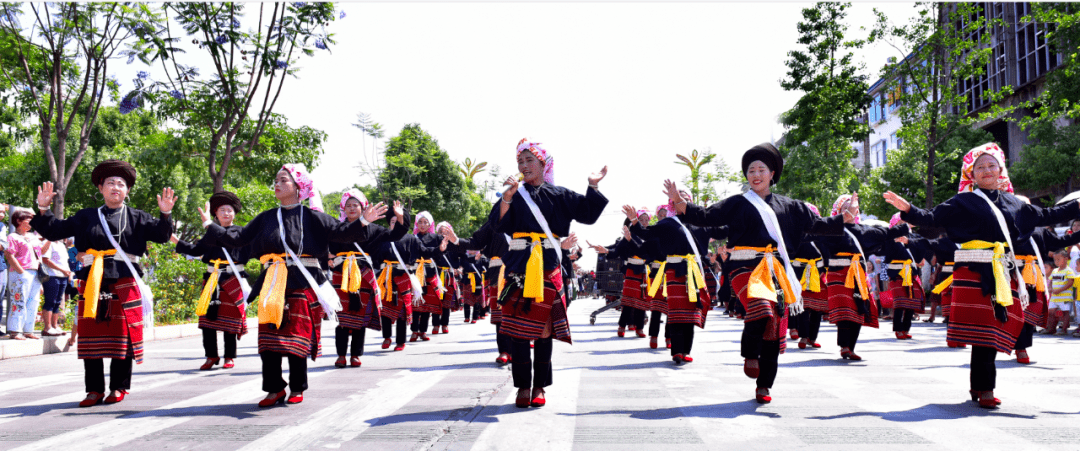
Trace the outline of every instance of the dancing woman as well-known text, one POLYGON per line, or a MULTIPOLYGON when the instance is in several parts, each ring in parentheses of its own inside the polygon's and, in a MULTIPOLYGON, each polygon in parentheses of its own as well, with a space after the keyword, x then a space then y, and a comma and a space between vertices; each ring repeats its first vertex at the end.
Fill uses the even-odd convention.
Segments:
MULTIPOLYGON (((442 311, 442 299, 445 291, 439 274, 438 263, 444 259, 444 253, 439 253, 429 256, 418 256, 415 261, 417 278, 423 284, 423 302, 413 309, 410 342, 415 342, 419 339, 423 341, 431 340, 426 333, 431 315, 439 315, 442 311)), ((414 225, 413 232, 425 247, 438 247, 444 238, 434 231, 434 221, 432 215, 427 211, 418 212, 414 225)))
MULTIPOLYGON (((460 263, 462 253, 447 251, 442 253, 442 257, 435 262, 438 269, 438 278, 445 291, 440 297, 441 305, 441 312, 432 314, 432 335, 440 333, 446 334, 450 331, 448 329, 450 312, 456 310, 460 304, 460 287, 457 274, 461 267, 460 263)), ((443 221, 436 225, 436 232, 441 236, 445 236, 448 232, 452 234, 453 228, 449 222, 443 221)))
POLYGON ((1080 203, 1075 201, 1054 207, 1044 208, 1026 204, 1014 196, 1003 153, 995 143, 989 143, 972 149, 965 155, 961 170, 958 194, 934 208, 926 210, 914 206, 895 193, 886 192, 883 198, 901 212, 902 219, 913 225, 944 228, 950 239, 961 245, 954 258, 952 302, 947 334, 948 341, 972 345, 970 372, 970 394, 980 407, 994 409, 1001 403, 993 394, 996 384, 996 352, 1011 353, 1025 324, 1024 308, 1027 304, 1026 287, 1018 283, 1023 276, 1013 272, 1005 259, 1012 257, 1015 244, 1027 239, 1037 226, 1046 226, 1080 217, 1080 203))
POLYGON ((597 221, 608 201, 598 190, 598 184, 608 172, 606 166, 588 178, 589 189, 583 195, 553 184, 554 164, 540 144, 522 139, 516 149, 518 168, 523 177, 523 184, 512 176, 503 183, 507 187, 491 219, 496 224, 496 233, 505 233, 511 236, 510 250, 505 254, 506 281, 499 299, 503 314, 501 332, 512 337, 513 379, 518 391, 516 401, 517 407, 541 406, 546 403, 544 388, 552 384, 552 336, 571 344, 571 337, 562 290, 561 253, 557 239, 568 235, 571 221, 592 224, 597 221), (532 355, 529 340, 535 340, 535 361, 532 355))
MULTIPOLYGON (((888 287, 893 299, 893 330, 897 340, 911 339, 910 330, 914 312, 923 309, 924 296, 922 287, 917 278, 919 261, 926 265, 926 259, 932 252, 926 239, 910 233, 884 243, 881 248, 880 254, 884 256, 885 268, 889 280, 888 287)), ((898 228, 903 222, 897 212, 890 220, 890 228, 898 228)))
POLYGON ((31 219, 30 225, 49 241, 57 241, 74 236, 78 259, 85 265, 77 277, 85 282, 81 286, 83 296, 78 305, 78 358, 84 361, 86 397, 78 406, 89 407, 97 404, 122 402, 131 387, 132 362, 142 364, 144 313, 151 312, 150 293, 141 293, 142 271, 138 261, 146 252, 148 242, 166 243, 172 235, 171 212, 177 198, 171 188, 165 188, 157 198, 160 215, 155 218, 148 213, 128 206, 125 201, 136 180, 136 171, 129 163, 119 160, 105 160, 92 169, 91 180, 104 199, 103 207, 82 209, 67 219, 55 218, 49 207, 55 195, 53 183, 47 181, 38 188, 37 203, 40 214, 31 219), (110 396, 105 397, 104 358, 110 358, 110 396))
POLYGON ((380 203, 365 210, 361 221, 343 222, 322 212, 313 181, 304 164, 286 164, 275 175, 273 193, 281 206, 262 212, 242 228, 227 229, 211 221, 209 212, 200 208, 199 213, 207 230, 203 240, 207 246, 241 247, 250 246, 252 254, 258 256, 265 269, 252 289, 259 294, 259 352, 262 362, 262 389, 269 394, 258 405, 263 408, 286 402, 286 386, 292 389, 287 401, 291 404, 301 403, 308 387, 306 357, 314 360, 320 354, 321 322, 323 316, 341 310, 338 296, 320 288, 326 281, 322 267, 329 252, 329 243, 366 243, 390 233, 386 228, 371 223, 384 215, 388 208, 380 203), (287 357, 289 364, 289 383, 282 378, 282 361, 287 357), (311 206, 303 206, 302 201, 310 199, 311 206))
MULTIPOLYGON (((244 265, 250 258, 250 248, 231 248, 207 245, 202 241, 192 244, 173 236, 171 240, 176 246, 176 253, 200 257, 202 262, 208 265, 204 278, 204 286, 196 307, 196 312, 199 316, 198 327, 202 330, 204 351, 207 359, 199 369, 204 371, 211 369, 220 362, 217 344, 217 331, 224 333, 224 369, 231 369, 235 365, 237 342, 247 331, 246 304, 242 287, 246 282, 247 273, 243 270, 244 265)), ((234 224, 235 216, 243 209, 239 198, 232 192, 225 191, 212 195, 208 203, 208 210, 219 225, 227 230, 239 230, 240 226, 234 224)))
MULTIPOLYGON (((783 173, 783 158, 773 144, 763 143, 746 151, 742 158, 742 169, 751 190, 740 196, 733 196, 706 208, 688 203, 670 180, 665 182, 666 192, 673 203, 677 214, 687 223, 702 226, 728 226, 728 246, 735 246, 728 261, 732 288, 746 309, 745 322, 741 346, 745 375, 757 379, 756 400, 760 403, 771 402, 769 392, 777 373, 779 354, 784 351, 789 309, 794 315, 801 311, 800 291, 796 291, 797 282, 788 255, 799 247, 806 233, 844 233, 841 217, 823 218, 813 215, 804 202, 771 193, 771 187, 783 173), (778 296, 778 287, 783 294, 778 296)), ((845 214, 846 222, 854 221, 845 214)))
MULTIPOLYGON (((791 263, 796 275, 799 279, 802 292, 803 312, 796 316, 797 333, 799 338, 798 347, 801 349, 822 347, 817 343, 822 319, 828 312, 828 299, 826 287, 823 279, 825 266, 824 257, 820 248, 815 243, 812 237, 806 237, 795 252, 791 263)), ((806 207, 816 216, 821 217, 817 207, 807 202, 806 207)))
MULTIPOLYGON (((335 367, 346 368, 346 355, 351 345, 351 355, 347 365, 354 367, 361 367, 367 328, 380 332, 382 326, 374 262, 368 250, 402 238, 407 232, 406 217, 400 203, 394 201, 394 217, 390 224, 390 233, 373 236, 362 246, 357 242, 330 242, 328 246, 331 257, 332 282, 337 291, 342 307, 337 313, 339 325, 335 329, 335 344, 338 357, 335 367)), ((339 206, 339 217, 341 221, 350 224, 359 220, 363 212, 371 205, 362 191, 352 188, 343 193, 339 206)))

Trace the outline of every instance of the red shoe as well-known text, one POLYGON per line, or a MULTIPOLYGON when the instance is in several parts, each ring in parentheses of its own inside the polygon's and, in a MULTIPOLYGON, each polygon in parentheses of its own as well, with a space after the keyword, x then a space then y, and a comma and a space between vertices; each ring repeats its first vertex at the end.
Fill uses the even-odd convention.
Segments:
POLYGON ((541 388, 533 388, 533 397, 530 404, 533 407, 543 407, 546 403, 545 395, 545 391, 541 388))
POLYGON ((628 325, 630 326, 627 326, 627 330, 631 331, 635 331, 636 330, 636 326, 632 325, 628 325))
POLYGON ((797 330, 795 329, 791 329, 789 333, 792 340, 795 340, 800 338, 797 330))
POLYGON ((684 355, 683 358, 684 362, 687 363, 691 363, 695 360, 689 355, 684 355))
POLYGON ((895 336, 897 340, 902 340, 906 339, 904 333, 902 332, 894 332, 895 336))
POLYGON ((204 363, 199 369, 203 371, 210 370, 214 365, 218 364, 218 363, 220 359, 218 358, 207 358, 207 359, 204 363))
POLYGON ((420 334, 415 332, 413 332, 409 340, 409 342, 416 342, 420 336, 420 334))
POLYGON ((669 339, 665 339, 667 349, 671 349, 671 340, 669 339))
POLYGON ((350 366, 353 367, 359 367, 362 365, 361 361, 359 357, 351 357, 350 362, 350 366))
POLYGON ((658 347, 658 338, 656 337, 651 337, 650 340, 650 348, 653 349, 657 349, 658 347))
POLYGON ((443 326, 442 329, 442 334, 448 334, 448 328, 447 326, 443 326))
POLYGON ((298 404, 302 402, 303 402, 303 392, 297 392, 299 393, 295 393, 288 397, 287 402, 289 404, 298 404))
POLYGON ((753 379, 757 379, 760 374, 759 361, 756 359, 745 359, 744 364, 744 374, 753 379))
POLYGON ((950 348, 958 348, 962 349, 967 348, 967 345, 962 343, 958 343, 953 341, 947 341, 947 346, 950 348))
POLYGON ((640 330, 636 330, 636 334, 638 338, 642 338, 646 337, 646 333, 644 331, 640 330))
POLYGON ((84 400, 77 405, 80 407, 89 407, 101 404, 105 395, 100 392, 89 392, 84 400))
POLYGON ((474 319, 470 321, 472 322, 470 323, 474 324, 478 321, 474 319))
POLYGON ((683 354, 679 353, 681 354, 674 354, 672 358, 674 362, 678 365, 678 364, 682 364, 684 362, 684 358, 683 354))
POLYGON ((1033 363, 1030 359, 1029 355, 1027 354, 1026 350, 1018 350, 1016 354, 1017 362, 1021 364, 1031 364, 1033 363))
POLYGON ((382 349, 389 349, 391 344, 391 339, 384 339, 383 343, 382 344, 382 349))
POLYGON ((905 331, 904 338, 907 339, 913 339, 913 336, 906 332, 905 331))
POLYGON ((755 396, 756 400, 759 404, 766 404, 770 403, 772 399, 769 393, 769 389, 765 388, 757 388, 755 396))
POLYGON ((235 367, 235 364, 234 360, 236 359, 226 358, 223 365, 223 369, 231 369, 235 367))
POLYGON ((500 353, 496 360, 496 363, 501 366, 506 365, 509 361, 509 355, 508 355, 504 353, 500 353))
POLYGON ((104 404, 114 404, 123 401, 125 397, 128 392, 122 389, 118 390, 119 396, 113 395, 115 394, 111 394, 103 400, 104 404))
POLYGON ((402 351, 405 349, 405 345, 402 344, 400 345, 395 346, 394 351, 402 351))
POLYGON ((518 390, 515 405, 519 408, 527 408, 531 406, 530 392, 528 388, 523 388, 518 390))
POLYGON ((625 337, 625 328, 623 327, 619 327, 617 331, 617 336, 621 338, 621 337, 625 337))
POLYGON ((997 409, 1001 403, 1000 399, 994 397, 993 390, 989 391, 984 391, 979 394, 978 404, 980 408, 993 409, 997 409))
MULTIPOLYGON (((974 401, 978 402, 980 399, 983 392, 971 390, 969 390, 969 393, 971 397, 971 400, 974 401)), ((994 398, 994 402, 999 405, 1001 404, 1001 403, 1000 399, 994 398)), ((992 397, 992 391, 988 392, 990 393, 992 397)))
POLYGON ((286 392, 282 390, 271 398, 266 398, 258 402, 258 407, 264 408, 267 407, 271 407, 277 404, 285 404, 286 392))
POLYGON ((433 335, 439 334, 439 330, 437 327, 433 329, 431 333, 433 335))
POLYGON ((847 348, 841 348, 841 357, 844 359, 848 359, 856 361, 862 360, 861 357, 856 354, 847 348))
POLYGON ((805 338, 801 338, 798 344, 799 349, 806 349, 808 344, 808 342, 805 338))
POLYGON ((334 365, 338 368, 345 368, 346 366, 346 357, 344 356, 339 356, 334 365))
POLYGON ((471 320, 468 318, 467 318, 463 321, 466 323, 470 323, 471 320))
POLYGON ((814 348, 820 348, 823 347, 819 344, 815 342, 811 342, 808 344, 814 348))
POLYGON ((430 336, 429 338, 425 332, 421 332, 420 335, 420 339, 423 341, 429 341, 431 340, 430 336))

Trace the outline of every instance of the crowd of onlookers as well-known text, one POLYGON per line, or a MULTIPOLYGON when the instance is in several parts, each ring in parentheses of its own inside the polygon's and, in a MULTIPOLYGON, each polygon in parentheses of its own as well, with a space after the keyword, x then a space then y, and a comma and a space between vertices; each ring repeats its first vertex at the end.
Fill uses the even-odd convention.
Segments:
POLYGON ((29 223, 34 214, 32 210, 0 204, 0 251, 4 252, 0 264, 0 322, 5 330, 3 337, 16 340, 39 339, 43 336, 59 336, 68 335, 64 328, 73 329, 67 322, 65 313, 72 307, 69 301, 77 292, 74 288, 74 275, 79 266, 71 239, 54 242, 46 241, 32 230, 29 223), (39 320, 42 325, 40 335, 36 333, 39 320))

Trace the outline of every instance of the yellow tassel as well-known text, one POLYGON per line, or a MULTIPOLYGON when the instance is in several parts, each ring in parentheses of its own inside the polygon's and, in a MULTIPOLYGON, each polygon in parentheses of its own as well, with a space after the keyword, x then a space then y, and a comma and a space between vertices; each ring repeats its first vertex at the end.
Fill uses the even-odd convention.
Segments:
POLYGON ((117 250, 113 249, 102 251, 90 249, 85 252, 94 256, 94 260, 89 272, 83 294, 84 300, 84 318, 93 318, 97 316, 97 310, 100 292, 100 284, 102 279, 103 269, 103 257, 107 255, 112 255, 116 254, 117 250))
POLYGON ((260 257, 260 262, 264 265, 270 264, 266 269, 260 296, 260 307, 258 312, 259 324, 275 324, 276 327, 280 327, 283 317, 285 302, 285 292, 288 275, 288 269, 284 257, 288 254, 267 254, 260 257))
POLYGON ((199 316, 205 316, 207 313, 211 298, 213 293, 217 287, 220 275, 220 264, 225 262, 219 259, 215 259, 210 262, 214 264, 213 270, 207 280, 200 295, 196 308, 196 314, 199 316))

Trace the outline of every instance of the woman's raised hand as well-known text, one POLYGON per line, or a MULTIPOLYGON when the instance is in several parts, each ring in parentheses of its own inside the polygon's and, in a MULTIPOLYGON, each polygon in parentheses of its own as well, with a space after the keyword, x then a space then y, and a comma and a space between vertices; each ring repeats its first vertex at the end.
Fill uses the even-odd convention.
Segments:
POLYGON ((637 217, 636 210, 633 206, 629 205, 624 205, 622 208, 623 213, 627 216, 627 218, 633 222, 636 222, 638 218, 637 217))
POLYGON ((157 196, 157 201, 159 209, 162 213, 171 213, 174 206, 178 198, 171 187, 167 187, 163 189, 161 194, 157 196))
POLYGON ((902 212, 906 212, 910 211, 911 204, 900 196, 891 191, 888 191, 883 194, 885 201, 896 208, 902 212))
POLYGON ((504 181, 503 186, 507 186, 507 188, 502 195, 502 201, 506 203, 510 203, 514 195, 518 189, 520 183, 515 176, 510 176, 504 181))
POLYGON ((45 182, 38 188, 37 203, 38 207, 48 207, 52 202, 54 195, 55 197, 54 184, 51 182, 45 182))
POLYGON ((210 203, 208 200, 205 204, 205 207, 198 208, 198 212, 201 220, 204 223, 211 220, 210 211, 210 203))
POLYGON ((602 179, 606 177, 607 171, 607 166, 605 165, 600 171, 593 174, 589 176, 588 181, 590 186, 597 186, 602 179))
POLYGON ((364 210, 362 215, 365 220, 370 223, 383 218, 389 209, 384 202, 380 202, 376 204, 369 204, 364 210))

